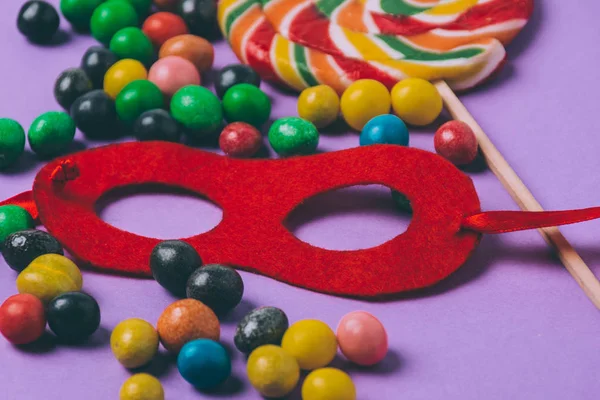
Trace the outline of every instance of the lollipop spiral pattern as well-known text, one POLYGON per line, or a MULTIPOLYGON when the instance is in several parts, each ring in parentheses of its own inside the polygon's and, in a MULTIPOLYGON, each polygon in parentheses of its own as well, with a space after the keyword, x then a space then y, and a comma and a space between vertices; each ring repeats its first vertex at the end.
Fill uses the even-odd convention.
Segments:
POLYGON ((251 66, 266 80, 289 87, 298 91, 314 85, 326 84, 341 92, 354 81, 360 79, 375 79, 390 87, 406 77, 418 77, 432 81, 443 79, 455 90, 465 90, 480 84, 501 67, 506 58, 505 45, 511 41, 527 22, 533 10, 533 0, 220 0, 218 8, 218 21, 221 29, 240 61, 251 66))

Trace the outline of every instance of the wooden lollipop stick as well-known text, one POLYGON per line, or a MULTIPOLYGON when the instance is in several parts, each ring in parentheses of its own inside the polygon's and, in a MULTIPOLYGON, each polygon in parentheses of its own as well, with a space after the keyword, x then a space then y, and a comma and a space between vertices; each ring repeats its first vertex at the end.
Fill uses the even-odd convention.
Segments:
MULTIPOLYGON (((437 81, 435 85, 443 99, 445 107, 455 119, 465 122, 472 128, 476 136, 481 150, 488 165, 523 211, 544 211, 533 195, 510 166, 485 133, 445 81, 437 81)), ((566 268, 596 307, 600 310, 600 283, 580 256, 556 227, 538 229, 546 242, 555 249, 559 257, 566 268)))

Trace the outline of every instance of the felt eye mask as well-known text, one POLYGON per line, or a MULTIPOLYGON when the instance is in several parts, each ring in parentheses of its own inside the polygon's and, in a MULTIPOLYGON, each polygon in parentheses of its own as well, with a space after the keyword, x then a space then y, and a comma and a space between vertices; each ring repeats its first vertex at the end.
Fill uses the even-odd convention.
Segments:
POLYGON ((243 160, 230 158, 181 145, 162 142, 133 142, 92 149, 52 161, 38 172, 31 192, 23 193, 0 204, 22 205, 54 235, 75 258, 98 269, 150 277, 149 260, 152 248, 161 241, 123 231, 104 222, 96 215, 95 204, 106 193, 117 188, 142 184, 160 184, 185 189, 204 196, 223 208, 223 219, 215 228, 199 235, 183 239, 198 251, 204 262, 227 264, 312 290, 336 295, 369 298, 427 287, 445 278, 460 267, 479 243, 482 233, 497 233, 559 225, 600 218, 600 208, 555 212, 482 212, 477 194, 470 178, 444 159, 432 153, 412 148, 388 145, 369 146, 311 156, 272 160, 243 160), (413 211, 412 221, 405 232, 376 247, 353 251, 335 251, 319 248, 301 241, 284 227, 283 222, 290 212, 305 200, 320 193, 344 187, 366 184, 381 184, 403 193, 410 200, 413 211))

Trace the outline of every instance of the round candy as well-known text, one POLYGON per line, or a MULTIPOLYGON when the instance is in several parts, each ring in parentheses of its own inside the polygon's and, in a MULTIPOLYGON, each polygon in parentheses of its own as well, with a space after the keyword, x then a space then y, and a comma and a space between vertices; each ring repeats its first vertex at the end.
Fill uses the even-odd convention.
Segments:
POLYGON ((119 393, 119 400, 164 400, 165 398, 164 390, 159 380, 153 376, 146 373, 138 373, 127 379, 122 386, 119 393))
POLYGON ((371 366, 381 361, 386 355, 388 348, 388 342, 386 330, 379 320, 369 313, 362 311, 356 311, 347 314, 342 318, 337 328, 337 338, 341 351, 347 359, 359 365, 366 366, 371 366))
POLYGON ((217 5, 215 0, 181 0, 177 8, 177 13, 183 18, 191 33, 198 36, 205 37, 212 37, 218 30, 216 22, 217 20, 217 5))
POLYGON ((159 58, 164 58, 170 56, 178 56, 184 58, 193 63, 199 72, 206 72, 210 70, 214 61, 214 50, 212 44, 205 39, 201 37, 189 34, 181 35, 169 39, 160 47, 159 58))
POLYGON ((17 26, 19 32, 28 38, 31 42, 38 43, 45 43, 50 42, 58 30, 60 22, 59 15, 54 6, 44 1, 39 1, 29 1, 25 2, 18 13, 17 26))
POLYGON ((269 344, 276 345, 280 345, 283 337, 289 325, 287 316, 281 309, 267 306, 258 308, 253 310, 244 317, 237 326, 234 338, 234 343, 237 349, 245 354, 250 353, 258 347, 269 344))
POLYGON ((158 333, 151 324, 141 319, 136 318, 132 318, 120 322, 114 329, 111 335, 110 340, 111 349, 116 359, 126 368, 137 368, 149 363, 158 351, 159 341, 158 333))
POLYGON ((268 131, 268 138, 270 143, 275 152, 281 156, 304 155, 314 153, 317 148, 319 140, 319 134, 315 126, 310 122, 297 117, 286 117, 275 121, 268 131))
POLYGON ((85 52, 80 64, 80 68, 85 71, 86 74, 91 81, 95 89, 102 89, 103 87, 104 77, 109 68, 119 60, 114 53, 102 46, 92 46, 85 52))
POLYGON ((63 15, 71 24, 75 30, 82 31, 88 31, 90 28, 90 23, 92 15, 95 9, 105 1, 103 0, 60 0, 60 10, 63 15))
POLYGON ((271 102, 267 95, 258 88, 250 84, 242 83, 231 87, 225 94, 223 98, 223 107, 225 119, 229 122, 246 122, 258 128, 268 121, 271 111, 271 102))
POLYGON ((150 67, 148 79, 159 87, 162 92, 167 98, 171 98, 178 90, 187 85, 200 85, 201 79, 199 72, 191 62, 183 58, 175 56, 161 58, 150 67))
POLYGON ((442 99, 435 86, 426 80, 418 78, 408 78, 397 83, 392 89, 391 94, 393 110, 402 120, 411 125, 421 126, 430 124, 440 115, 443 105, 442 99))
POLYGON ((83 282, 82 276, 78 267, 70 259, 58 254, 45 254, 34 259, 18 276, 16 282, 17 290, 21 293, 28 293, 37 297, 45 303, 59 295, 68 292, 73 292, 81 290, 83 282))
POLYGON ((228 156, 233 157, 245 158, 254 156, 258 152, 262 145, 262 135, 256 128, 243 122, 235 122, 226 126, 221 133, 219 139, 219 145, 222 151, 228 156))
POLYGON ((434 145, 437 153, 451 162, 456 165, 464 165, 473 162, 477 156, 478 150, 478 144, 477 139, 473 131, 468 124, 461 121, 449 121, 441 126, 436 132, 434 136, 434 145))
POLYGON ((116 137, 118 133, 118 123, 117 114, 114 101, 107 93, 102 90, 94 90, 78 98, 71 107, 71 115, 78 129, 89 139, 95 140, 100 139, 107 139, 116 137))
POLYGON ((79 68, 69 68, 61 73, 55 82, 54 89, 54 96, 60 106, 68 111, 77 98, 92 90, 93 86, 92 83, 83 70, 79 68))
POLYGON ((27 344, 35 341, 41 337, 45 331, 46 321, 44 306, 42 302, 34 296, 29 294, 20 294, 9 297, 0 307, 0 333, 11 343, 17 345, 27 344))
POLYGON ((270 398, 279 398, 288 395, 297 385, 300 375, 300 370, 296 359, 289 354, 279 346, 271 345, 265 345, 258 348, 251 353, 248 359, 246 368, 249 381, 256 390, 263 396, 270 398))
POLYGON ((163 287, 173 294, 181 297, 185 297, 187 282, 191 274, 202 265, 202 260, 196 251, 192 246, 185 242, 177 240, 164 241, 155 246, 150 256, 150 269, 155 280, 163 287))
POLYGON ((60 295, 51 300, 47 308, 47 316, 48 324, 53 333, 62 341, 68 343, 79 343, 91 336, 99 327, 101 318, 99 306, 95 299, 89 295, 81 292, 68 292, 60 295))
POLYGON ((158 48, 164 44, 169 39, 179 35, 183 35, 188 33, 188 29, 184 19, 175 14, 168 12, 158 12, 148 17, 143 24, 142 29, 152 42, 154 46, 158 48))
POLYGON ((197 389, 204 390, 213 388, 224 382, 231 375, 231 361, 225 348, 217 342, 209 339, 197 339, 185 344, 181 350, 177 358, 177 365, 179 372, 183 378, 197 389))
POLYGON ((133 126, 133 132, 138 141, 158 141, 179 142, 183 133, 179 125, 171 116, 168 112, 162 109, 156 109, 147 111, 141 114, 135 122, 133 126))
POLYGON ((349 126, 358 131, 361 131, 365 124, 373 118, 380 115, 389 113, 391 104, 390 94, 387 88, 381 83, 377 81, 369 79, 362 79, 354 82, 346 89, 342 95, 340 105, 341 111, 344 119, 349 126))
POLYGON ((158 319, 157 328, 161 342, 166 349, 171 352, 177 354, 185 344, 193 340, 203 338, 218 341, 220 337, 220 325, 217 317, 211 309, 199 301, 192 299, 185 299, 174 302, 166 308, 158 319))
POLYGON ((112 1, 125 1, 131 4, 134 8, 137 14, 141 21, 150 11, 150 9, 152 5, 152 0, 109 0, 112 1))
POLYGON ((298 99, 297 106, 298 115, 302 118, 311 122, 318 128, 323 128, 334 122, 338 117, 340 110, 340 100, 338 94, 330 86, 324 85, 319 85, 303 90, 298 99))
POLYGON ((309 370, 325 367, 333 360, 337 351, 337 341, 334 332, 323 322, 316 320, 307 319, 293 323, 284 335, 282 339, 281 347, 297 359, 300 369, 309 370))
POLYGON ((409 142, 409 133, 405 124, 401 119, 394 115, 389 114, 385 114, 373 118, 364 126, 360 135, 360 146, 376 144, 392 144, 404 146, 408 146, 409 142))
POLYGON ((348 374, 338 369, 332 368, 322 368, 311 372, 306 378, 302 386, 302 400, 356 400, 356 390, 354 384, 348 374))
POLYGON ((215 83, 215 89, 219 98, 223 98, 228 89, 236 85, 244 83, 259 87, 260 87, 261 81, 259 75, 250 67, 246 65, 236 64, 232 65, 229 65, 221 69, 215 83))
POLYGON ((142 63, 136 60, 130 59, 125 59, 117 62, 109 68, 104 77, 104 90, 108 95, 114 99, 126 85, 136 80, 143 80, 147 78, 147 71, 142 63))
POLYGON ((19 158, 23 154, 26 140, 25 132, 21 125, 18 122, 8 118, 0 118, 0 170, 11 166, 16 163, 19 158))
POLYGON ((20 206, 12 205, 5 205, 0 207, 0 243, 2 243, 6 240, 8 236, 16 232, 34 228, 34 222, 29 212, 20 206))
POLYGON ((186 294, 188 298, 192 298, 200 301, 210 308, 217 314, 225 314, 239 304, 242 298, 244 291, 244 286, 242 278, 237 271, 230 267, 218 264, 210 264, 202 267, 193 272, 187 281, 186 294))
POLYGON ((31 150, 44 159, 57 156, 65 152, 69 147, 74 139, 76 127, 74 121, 67 113, 63 112, 50 111, 40 115, 34 120, 29 129, 28 134, 28 139, 31 150))
POLYGON ((132 123, 144 112, 153 109, 162 108, 164 105, 164 98, 159 88, 153 83, 147 80, 137 80, 130 83, 122 89, 116 98, 115 103, 117 113, 120 119, 126 123, 132 123))
POLYGON ((145 35, 143 31, 136 27, 127 27, 116 32, 110 41, 110 50, 118 57, 122 59, 132 59, 140 61, 142 64, 149 65, 152 61, 154 57, 154 50, 150 39, 145 35))
POLYGON ((197 138, 217 132, 222 123, 223 116, 221 103, 217 97, 209 90, 203 87, 195 85, 189 85, 178 90, 173 96, 170 104, 172 116, 185 127, 189 129, 189 133, 197 138))
POLYGON ((102 44, 108 45, 112 37, 120 30, 126 27, 135 27, 138 23, 138 16, 133 6, 126 1, 108 1, 98 6, 93 13, 90 25, 92 36, 102 44))
POLYGON ((48 233, 44 231, 32 229, 27 229, 10 234, 6 239, 2 248, 2 254, 9 267, 18 272, 20 272, 28 266, 32 261, 40 256, 47 254, 54 254, 63 255, 63 249, 59 242, 52 236, 48 233))

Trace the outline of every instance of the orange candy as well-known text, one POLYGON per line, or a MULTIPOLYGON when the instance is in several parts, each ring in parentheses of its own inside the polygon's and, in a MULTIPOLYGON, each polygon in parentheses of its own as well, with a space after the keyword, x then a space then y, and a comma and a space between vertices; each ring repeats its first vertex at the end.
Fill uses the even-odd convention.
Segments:
POLYGON ((214 50, 212 45, 206 39, 190 34, 186 34, 173 37, 166 41, 161 47, 159 53, 159 58, 163 58, 169 56, 178 56, 186 59, 192 62, 200 72, 206 72, 212 67, 214 60, 214 50))

